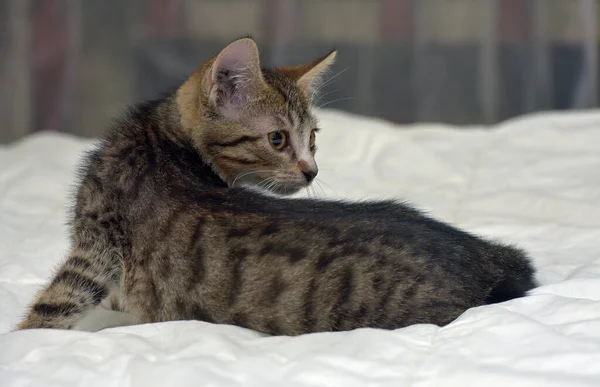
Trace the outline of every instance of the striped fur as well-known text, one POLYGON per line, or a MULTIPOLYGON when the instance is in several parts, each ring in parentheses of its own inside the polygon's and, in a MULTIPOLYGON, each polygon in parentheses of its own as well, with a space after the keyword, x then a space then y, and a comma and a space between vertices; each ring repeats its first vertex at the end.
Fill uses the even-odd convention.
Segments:
POLYGON ((529 260, 521 250, 485 240, 437 221, 400 202, 348 203, 266 196, 246 188, 262 186, 282 195, 309 185, 306 168, 316 173, 315 148, 309 141, 317 123, 310 110, 310 99, 322 74, 335 57, 334 53, 303 66, 281 69, 261 69, 253 40, 238 40, 201 66, 177 91, 160 100, 139 105, 112 129, 84 165, 74 210, 72 248, 68 258, 45 289, 40 292, 19 328, 73 328, 103 301, 134 316, 137 323, 190 319, 241 326, 272 334, 296 335, 310 332, 348 330, 363 327, 393 329, 417 323, 447 324, 470 307, 522 296, 535 285, 529 260), (284 150, 276 150, 269 142, 269 132, 285 130, 290 143, 284 150))

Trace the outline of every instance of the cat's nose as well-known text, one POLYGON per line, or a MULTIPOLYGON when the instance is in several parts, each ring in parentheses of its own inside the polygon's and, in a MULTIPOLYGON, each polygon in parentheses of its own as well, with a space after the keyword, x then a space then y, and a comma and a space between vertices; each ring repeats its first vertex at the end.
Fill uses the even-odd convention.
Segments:
POLYGON ((304 160, 300 160, 298 164, 300 169, 302 172, 307 181, 307 183, 310 183, 316 177, 318 173, 318 169, 314 163, 310 163, 304 160))
POLYGON ((317 171, 313 171, 305 172, 303 170, 303 175, 304 175, 308 183, 309 183, 316 177, 317 173, 317 171))

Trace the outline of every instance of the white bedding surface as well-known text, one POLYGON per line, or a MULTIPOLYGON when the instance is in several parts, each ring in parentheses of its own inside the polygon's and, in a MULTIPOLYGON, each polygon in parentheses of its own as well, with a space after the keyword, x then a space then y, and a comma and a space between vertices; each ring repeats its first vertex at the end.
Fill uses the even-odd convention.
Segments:
POLYGON ((482 128, 458 129, 439 125, 397 127, 381 121, 329 111, 321 112, 322 131, 318 135, 321 196, 332 198, 404 198, 437 217, 480 234, 519 244, 530 252, 543 285, 527 297, 502 304, 471 309, 449 326, 418 325, 394 331, 364 329, 351 332, 313 334, 300 337, 267 337, 241 328, 196 322, 175 322, 108 329, 97 333, 66 331, 26 331, 9 333, 38 289, 67 250, 66 211, 76 164, 88 141, 52 134, 38 134, 13 145, 0 147, 0 386, 143 386, 524 386, 600 386, 600 111, 537 115, 513 120, 486 131, 482 128))

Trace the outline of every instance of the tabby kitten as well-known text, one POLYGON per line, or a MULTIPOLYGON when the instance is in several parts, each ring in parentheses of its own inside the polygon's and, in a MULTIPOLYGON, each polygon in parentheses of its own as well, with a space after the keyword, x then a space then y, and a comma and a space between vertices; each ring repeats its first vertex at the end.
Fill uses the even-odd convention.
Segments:
POLYGON ((221 324, 232 324, 271 334, 294 335, 312 332, 350 330, 362 327, 393 329, 417 323, 447 324, 469 308, 519 297, 535 286, 532 267, 522 250, 490 242, 432 219, 406 205, 391 201, 351 203, 267 196, 248 188, 264 187, 276 194, 291 194, 310 184, 317 174, 315 137, 317 122, 310 109, 311 98, 327 68, 333 63, 337 52, 297 67, 261 69, 256 45, 251 38, 236 40, 203 65, 167 98, 137 106, 111 130, 83 167, 72 220, 72 243, 69 256, 47 287, 41 291, 18 328, 74 328, 104 300, 109 300, 134 317, 136 323, 194 319, 221 324))

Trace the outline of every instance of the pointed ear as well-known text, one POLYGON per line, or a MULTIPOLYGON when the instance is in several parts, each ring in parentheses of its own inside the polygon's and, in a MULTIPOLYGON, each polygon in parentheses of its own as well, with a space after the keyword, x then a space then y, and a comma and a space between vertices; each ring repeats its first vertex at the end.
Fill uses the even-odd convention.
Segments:
POLYGON ((254 41, 249 38, 242 38, 231 43, 217 55, 211 67, 207 72, 205 88, 209 98, 219 112, 226 116, 233 115, 239 109, 254 99, 264 86, 264 81, 261 70, 258 49, 254 41))
POLYGON ((314 93, 322 83, 324 80, 323 78, 327 71, 335 61, 338 52, 334 50, 325 56, 307 63, 297 66, 280 68, 279 71, 294 79, 301 90, 311 99, 314 93))

